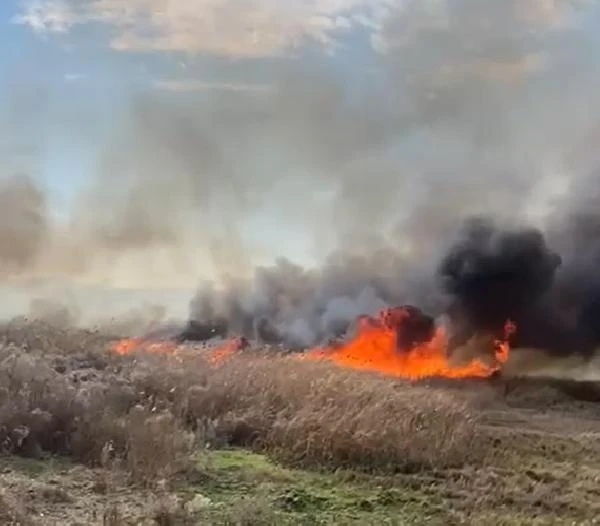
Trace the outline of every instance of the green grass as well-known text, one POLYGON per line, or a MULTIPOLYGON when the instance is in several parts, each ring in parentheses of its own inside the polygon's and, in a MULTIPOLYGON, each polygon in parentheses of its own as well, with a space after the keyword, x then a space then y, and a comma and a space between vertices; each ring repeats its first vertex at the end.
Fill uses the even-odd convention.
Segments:
POLYGON ((346 525, 487 524, 496 526, 507 525, 589 525, 600 508, 595 503, 598 469, 593 451, 557 438, 555 443, 549 439, 542 449, 546 454, 545 458, 533 456, 530 448, 541 446, 536 441, 521 450, 513 449, 514 443, 502 442, 498 457, 490 457, 485 464, 468 466, 458 469, 431 470, 419 474, 375 475, 349 471, 323 472, 287 468, 272 461, 265 456, 242 450, 225 450, 206 452, 198 461, 199 480, 191 480, 182 491, 190 494, 197 492, 209 498, 212 504, 202 516, 206 524, 297 524, 346 525), (572 461, 583 452, 588 460, 587 469, 572 461), (248 522, 239 522, 240 509, 248 522))
MULTIPOLYGON (((345 472, 323 473, 286 468, 271 461, 265 456, 242 450, 212 451, 202 457, 198 464, 199 471, 203 476, 189 484, 183 491, 191 493, 197 491, 210 499, 213 505, 204 516, 218 522, 219 514, 228 509, 236 508, 244 501, 257 503, 269 509, 272 518, 276 518, 278 523, 301 524, 376 524, 404 525, 417 524, 445 524, 445 514, 441 512, 439 500, 409 486, 389 487, 389 483, 382 485, 374 485, 369 477, 345 472)), ((225 513, 223 524, 228 521, 225 513)))
MULTIPOLYGON (((496 526, 593 525, 592 519, 599 511, 597 483, 600 471, 594 451, 566 445, 558 438, 555 444, 548 439, 543 450, 562 453, 556 457, 546 456, 545 461, 530 454, 539 444, 535 440, 527 447, 516 440, 522 449, 512 449, 510 441, 502 442, 501 448, 511 454, 491 457, 485 465, 472 465, 457 469, 431 470, 412 474, 376 475, 350 471, 318 471, 290 468, 275 462, 266 456, 241 449, 208 450, 197 453, 194 469, 176 483, 169 491, 182 503, 199 502, 200 506, 189 513, 168 512, 166 522, 151 522, 171 526, 211 525, 218 526, 339 525, 441 525, 478 524, 496 526), (588 458, 587 463, 564 461, 576 452, 588 458)), ((65 502, 74 502, 69 506, 84 509, 92 506, 108 509, 115 505, 124 518, 111 524, 119 526, 134 526, 133 516, 141 510, 155 516, 148 506, 161 495, 115 482, 104 495, 94 495, 94 484, 101 471, 94 471, 61 458, 31 459, 7 457, 1 460, 2 475, 31 480, 30 489, 42 499, 44 510, 59 517, 65 502), (62 494, 69 499, 57 500, 62 494)))

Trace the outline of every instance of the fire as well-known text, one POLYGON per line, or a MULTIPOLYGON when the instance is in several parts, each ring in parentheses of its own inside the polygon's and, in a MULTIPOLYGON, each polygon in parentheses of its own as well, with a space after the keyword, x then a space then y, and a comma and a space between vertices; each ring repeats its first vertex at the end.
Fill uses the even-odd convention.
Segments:
POLYGON ((404 351, 398 349, 399 333, 402 329, 401 320, 407 313, 402 307, 385 311, 377 318, 365 317, 359 320, 357 335, 348 343, 312 350, 306 356, 310 359, 321 359, 330 361, 341 366, 386 374, 392 376, 414 380, 431 377, 462 378, 488 377, 495 373, 508 358, 510 352, 509 339, 516 329, 515 323, 507 322, 502 340, 496 340, 495 351, 495 362, 492 366, 479 359, 475 359, 462 366, 451 365, 448 353, 448 339, 443 329, 438 328, 430 340, 416 345, 411 349, 404 351))
POLYGON ((242 350, 248 346, 248 343, 246 339, 242 337, 243 338, 234 338, 228 341, 223 345, 219 347, 212 352, 210 357, 210 361, 214 364, 222 363, 230 357, 239 351, 242 350))
POLYGON ((151 341, 140 338, 131 338, 117 341, 112 346, 112 351, 120 355, 126 355, 138 351, 160 354, 171 354, 175 352, 177 346, 174 342, 164 341, 151 341))
MULTIPOLYGON (((463 365, 452 365, 448 351, 448 337, 444 330, 440 328, 424 333, 421 321, 410 308, 400 307, 385 310, 376 318, 365 316, 359 319, 356 336, 349 342, 311 350, 302 355, 302 359, 325 360, 344 367, 382 373, 391 376, 400 377, 412 380, 435 377, 456 378, 486 378, 498 371, 508 360, 510 353, 510 340, 516 330, 516 325, 510 320, 506 322, 503 335, 494 341, 494 356, 491 364, 481 359, 474 359, 463 365), (416 330, 420 335, 410 334, 416 330)), ((177 353, 178 345, 174 342, 164 341, 160 342, 137 339, 125 339, 115 343, 111 349, 117 354, 126 355, 136 351, 142 351, 151 353, 172 354, 177 353)), ((210 351, 209 362, 218 365, 248 346, 248 341, 242 337, 229 340, 222 345, 210 351)))
POLYGON ((501 365, 505 364, 509 358, 510 352, 510 338, 516 333, 517 327, 515 323, 509 320, 505 324, 503 338, 495 340, 495 355, 497 362, 501 365))
MULTIPOLYGON (((178 349, 177 343, 169 341, 157 341, 147 340, 140 338, 121 339, 114 343, 111 348, 112 352, 121 355, 127 355, 138 351, 157 354, 175 354, 178 349)), ((233 338, 210 352, 209 361, 214 364, 220 363, 224 361, 232 355, 248 346, 248 341, 244 338, 233 338)))

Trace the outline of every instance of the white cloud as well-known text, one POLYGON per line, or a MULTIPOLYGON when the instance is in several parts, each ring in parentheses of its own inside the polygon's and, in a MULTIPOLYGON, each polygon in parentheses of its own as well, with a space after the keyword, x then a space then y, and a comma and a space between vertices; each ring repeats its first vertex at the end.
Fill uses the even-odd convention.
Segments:
POLYGON ((84 79, 85 75, 84 74, 76 73, 65 73, 63 77, 65 82, 76 82, 84 79))
POLYGON ((557 0, 528 0, 514 3, 517 17, 535 27, 558 28, 564 27, 570 20, 570 14, 575 4, 584 4, 589 0, 577 0, 573 1, 557 0))
POLYGON ((28 25, 35 33, 65 33, 78 21, 72 8, 63 0, 34 0, 25 3, 21 13, 13 18, 13 22, 19 24, 28 25))
POLYGON ((202 91, 206 90, 225 91, 239 92, 262 93, 268 92, 272 90, 272 86, 268 84, 254 84, 226 82, 212 82, 197 80, 191 80, 159 80, 154 83, 155 88, 161 90, 179 92, 202 91))
POLYGON ((388 4, 391 0, 86 0, 29 0, 24 6, 21 14, 15 21, 29 26, 36 32, 65 32, 75 25, 94 22, 110 25, 115 30, 110 44, 115 50, 130 51, 176 51, 197 52, 236 57, 261 57, 282 53, 299 46, 309 40, 320 44, 329 49, 336 47, 340 34, 349 30, 362 21, 369 21, 376 6, 388 4), (363 18, 349 16, 359 11, 363 18))
MULTIPOLYGON (((398 39, 408 38, 410 34, 391 35, 384 30, 386 21, 401 16, 405 6, 410 13, 415 4, 422 4, 431 16, 424 23, 452 23, 445 18, 452 10, 453 2, 460 4, 459 0, 23 0, 21 12, 13 21, 28 26, 37 33, 64 33, 77 24, 102 23, 112 28, 110 43, 113 49, 121 51, 168 51, 198 52, 220 56, 242 58, 271 56, 287 52, 309 41, 316 42, 329 51, 336 48, 342 36, 358 26, 372 33, 373 48, 384 53, 390 50, 398 39)), ((506 11, 514 10, 514 17, 535 30, 563 28, 570 18, 574 3, 585 3, 591 0, 516 0, 506 5, 506 11)))

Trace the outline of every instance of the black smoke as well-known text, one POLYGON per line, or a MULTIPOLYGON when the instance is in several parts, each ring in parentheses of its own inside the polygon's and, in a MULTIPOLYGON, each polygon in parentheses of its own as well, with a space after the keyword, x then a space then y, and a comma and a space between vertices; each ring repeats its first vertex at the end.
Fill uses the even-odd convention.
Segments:
POLYGON ((403 306, 384 310, 380 315, 381 322, 388 328, 395 330, 397 337, 397 347, 400 352, 408 352, 416 346, 429 341, 433 338, 435 329, 435 322, 434 318, 421 311, 420 309, 412 305, 405 305, 403 306))
MULTIPOLYGON (((233 282, 221 289, 211 286, 202 288, 192 302, 190 322, 181 339, 205 340, 217 336, 244 336, 255 341, 301 349, 349 336, 355 320, 382 312, 401 312, 392 308, 401 305, 416 305, 402 308, 411 314, 402 323, 403 340, 399 342, 399 350, 405 350, 432 337, 436 319, 444 314, 449 323, 451 349, 465 343, 476 334, 502 335, 505 323, 510 320, 518 324, 513 346, 543 349, 561 355, 576 353, 590 356, 600 345, 600 229, 597 216, 583 217, 579 214, 565 220, 561 236, 531 227, 504 227, 490 218, 477 217, 466 220, 440 257, 435 271, 419 273, 416 269, 424 263, 397 256, 400 252, 385 252, 394 264, 382 265, 381 252, 371 259, 333 258, 323 269, 310 271, 282 260, 273 266, 257 269, 252 279, 233 282)), ((387 316, 388 323, 397 318, 387 316)))
POLYGON ((556 273, 562 261, 560 256, 548 247, 542 233, 535 229, 501 230, 489 219, 476 218, 467 221, 459 234, 458 239, 443 258, 439 268, 443 289, 451 298, 449 314, 458 330, 458 339, 463 338, 479 330, 499 333, 508 319, 515 321, 518 326, 536 310, 552 287, 556 273))
POLYGON ((466 222, 456 240, 440 263, 439 270, 443 291, 450 296, 448 311, 453 333, 452 345, 459 345, 479 331, 501 334, 504 323, 509 319, 516 322, 518 328, 513 343, 517 347, 539 348, 560 355, 576 354, 591 355, 600 347, 600 231, 600 219, 595 214, 586 217, 576 214, 564 219, 562 236, 527 227, 503 229, 489 219, 472 219, 466 222), (567 233, 568 244, 559 242, 559 238, 565 239, 567 233), (556 249, 549 240, 555 240, 556 249))

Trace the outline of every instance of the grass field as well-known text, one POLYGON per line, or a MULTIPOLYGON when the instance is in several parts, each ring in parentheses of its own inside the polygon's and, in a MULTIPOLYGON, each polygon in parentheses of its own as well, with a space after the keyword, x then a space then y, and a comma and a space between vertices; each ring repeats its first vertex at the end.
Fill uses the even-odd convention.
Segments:
POLYGON ((218 365, 211 364, 204 351, 183 347, 178 354, 117 356, 109 352, 105 336, 70 329, 61 330, 38 323, 15 322, 3 328, 0 350, 0 524, 43 525, 148 525, 411 524, 594 524, 600 521, 600 406, 594 401, 594 385, 582 391, 543 381, 479 381, 410 383, 293 358, 251 352, 235 356, 218 365))

